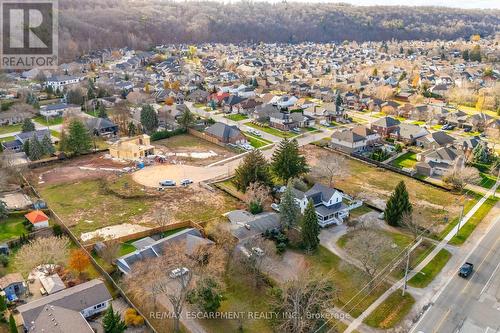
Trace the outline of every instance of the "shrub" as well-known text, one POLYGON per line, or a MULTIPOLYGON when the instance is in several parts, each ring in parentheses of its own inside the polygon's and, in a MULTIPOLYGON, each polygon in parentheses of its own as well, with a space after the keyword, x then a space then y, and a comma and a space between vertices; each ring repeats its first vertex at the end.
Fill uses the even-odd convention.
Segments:
POLYGON ((9 257, 6 255, 2 254, 1 256, 0 254, 0 263, 3 267, 7 267, 9 263, 9 257))
POLYGON ((152 134, 150 138, 152 140, 150 141, 155 141, 169 138, 174 136, 183 134, 187 133, 187 130, 183 128, 181 128, 171 131, 158 131, 152 134))
POLYGON ((286 244, 282 242, 276 245, 276 249, 278 254, 283 254, 285 252, 286 248, 286 244))
POLYGON ((249 205, 249 209, 250 213, 254 214, 258 214, 262 212, 263 210, 262 204, 258 203, 260 202, 252 201, 249 205))
POLYGON ((58 237, 63 235, 63 231, 61 226, 59 224, 55 224, 52 228, 54 236, 57 236, 58 237))

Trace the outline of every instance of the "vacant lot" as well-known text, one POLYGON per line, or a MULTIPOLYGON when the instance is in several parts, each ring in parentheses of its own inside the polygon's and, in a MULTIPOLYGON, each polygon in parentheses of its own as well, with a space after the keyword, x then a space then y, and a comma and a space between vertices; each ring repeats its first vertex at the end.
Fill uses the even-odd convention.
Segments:
POLYGON ((235 155, 236 153, 223 147, 194 136, 187 134, 182 134, 167 139, 159 140, 152 143, 156 146, 157 154, 168 156, 171 161, 175 161, 185 163, 196 166, 203 166, 231 157, 235 155))
MULTIPOLYGON (((464 199, 463 197, 423 183, 411 178, 346 157, 346 164, 344 168, 348 174, 343 176, 334 178, 334 186, 354 196, 367 201, 380 208, 384 208, 386 201, 398 183, 404 180, 414 207, 414 217, 422 226, 431 227, 437 233, 444 228, 448 222, 460 214, 460 206, 464 199)), ((309 145, 303 148, 303 152, 307 155, 308 161, 312 167, 312 177, 326 184, 328 180, 317 167, 327 155, 339 156, 338 154, 312 145, 309 145)))

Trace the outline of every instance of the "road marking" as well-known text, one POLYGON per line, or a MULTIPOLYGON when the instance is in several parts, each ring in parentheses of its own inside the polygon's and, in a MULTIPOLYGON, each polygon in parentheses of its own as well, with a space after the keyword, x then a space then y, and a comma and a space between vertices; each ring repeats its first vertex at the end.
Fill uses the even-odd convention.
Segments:
POLYGON ((485 290, 486 290, 490 283, 493 277, 496 273, 496 272, 500 266, 500 261, 491 275, 483 288, 480 293, 481 296, 485 290))
POLYGON ((439 330, 439 329, 445 320, 448 316, 451 311, 451 309, 448 309, 448 310, 439 323, 435 329, 433 329, 433 332, 438 332, 439 330))
MULTIPOLYGON (((483 259, 477 268, 475 268, 476 270, 476 272, 478 272, 480 267, 481 267, 484 262, 488 257, 493 250, 496 250, 496 246, 498 242, 500 239, 497 239, 497 240, 490 249, 484 257, 483 259)), ((477 274, 473 272, 471 273, 473 273, 472 277, 469 279, 466 285, 462 290, 461 293, 462 293, 467 289, 471 282, 477 274)))

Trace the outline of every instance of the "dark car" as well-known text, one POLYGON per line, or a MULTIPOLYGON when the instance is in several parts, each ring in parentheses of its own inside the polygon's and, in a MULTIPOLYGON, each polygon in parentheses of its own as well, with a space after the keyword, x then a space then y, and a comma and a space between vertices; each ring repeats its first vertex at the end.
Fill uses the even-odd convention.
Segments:
POLYGON ((459 276, 463 277, 464 278, 468 278, 466 277, 470 276, 473 271, 473 264, 468 262, 467 262, 463 264, 459 271, 459 276))

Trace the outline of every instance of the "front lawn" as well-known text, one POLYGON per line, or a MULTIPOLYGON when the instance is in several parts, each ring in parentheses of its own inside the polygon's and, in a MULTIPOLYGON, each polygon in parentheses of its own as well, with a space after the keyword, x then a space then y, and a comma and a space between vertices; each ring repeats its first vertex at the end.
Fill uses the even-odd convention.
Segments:
POLYGON ((449 260, 451 257, 451 253, 445 249, 441 249, 437 254, 426 266, 409 280, 408 283, 411 286, 419 288, 423 288, 427 286, 439 273, 449 260))
POLYGON ((413 168, 417 162, 416 153, 412 152, 408 152, 404 154, 393 160, 391 164, 399 168, 413 168))
POLYGON ((479 183, 481 187, 488 189, 490 189, 495 185, 496 181, 496 177, 492 175, 482 172, 480 172, 480 176, 481 178, 480 183, 479 183))
POLYGON ((13 124, 15 125, 10 125, 0 126, 0 134, 6 134, 11 133, 20 132, 22 128, 22 124, 13 124))
POLYGON ((375 328, 386 329, 394 327, 397 324, 408 314, 416 300, 407 292, 403 297, 400 290, 396 290, 369 315, 364 321, 365 324, 375 328))
POLYGON ((241 121, 249 118, 248 117, 248 116, 241 114, 230 114, 223 117, 231 120, 234 121, 241 121))
POLYGON ((7 218, 0 220, 0 242, 8 241, 9 240, 16 239, 22 235, 28 233, 28 232, 22 222, 25 221, 23 214, 15 213, 14 214, 10 214, 7 218))
POLYGON ((252 146, 257 149, 263 147, 272 143, 271 141, 260 138, 257 137, 246 132, 243 132, 244 135, 247 139, 251 146, 252 146))
POLYGON ((13 136, 7 136, 9 137, 4 137, 0 138, 0 142, 4 142, 11 141, 15 140, 15 137, 13 136))
POLYGON ((63 120, 63 118, 61 117, 49 117, 47 118, 42 116, 38 116, 32 119, 35 121, 37 121, 36 122, 46 126, 50 126, 62 124, 63 120))
POLYGON ((282 131, 268 126, 261 126, 254 123, 245 123, 245 125, 267 133, 278 137, 285 138, 290 138, 296 136, 296 134, 289 132, 282 131))

